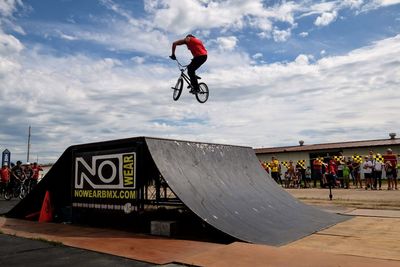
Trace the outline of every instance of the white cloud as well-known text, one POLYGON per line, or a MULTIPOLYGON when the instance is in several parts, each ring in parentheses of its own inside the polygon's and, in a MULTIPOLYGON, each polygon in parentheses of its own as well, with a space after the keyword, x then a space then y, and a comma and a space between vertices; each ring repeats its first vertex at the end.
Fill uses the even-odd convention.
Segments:
POLYGON ((13 36, 8 34, 5 34, 0 31, 0 55, 4 56, 2 57, 8 56, 11 54, 18 53, 24 48, 20 41, 13 36))
POLYGON ((310 34, 307 32, 302 32, 298 34, 300 35, 298 36, 305 37, 306 37, 310 34))
POLYGON ((3 31, 5 28, 9 28, 21 34, 24 34, 24 30, 19 26, 14 23, 13 22, 14 18, 13 16, 15 12, 16 12, 18 8, 22 8, 26 7, 23 4, 22 0, 2 0, 4 1, 0 1, 0 26, 3 31))
MULTIPOLYGON (((111 58, 92 58, 88 55, 78 54, 57 56, 40 45, 24 44, 13 35, 0 32, 0 113, 10 119, 3 121, 0 137, 2 144, 12 144, 16 155, 21 158, 25 151, 16 145, 25 143, 26 126, 32 125, 35 133, 33 140, 34 154, 54 160, 67 147, 72 144, 143 135, 260 146, 296 144, 300 136, 308 143, 347 140, 356 133, 359 139, 369 139, 372 132, 386 136, 389 131, 400 126, 397 121, 385 118, 393 117, 400 97, 400 36, 385 39, 341 56, 326 56, 323 49, 319 55, 326 57, 317 61, 306 51, 298 51, 299 55, 291 62, 255 65, 255 60, 267 58, 268 54, 257 53, 249 55, 239 44, 246 39, 234 31, 244 27, 264 38, 270 38, 277 42, 287 41, 296 25, 296 19, 302 16, 318 16, 316 24, 323 26, 333 22, 344 5, 354 9, 365 7, 360 1, 333 1, 312 5, 310 1, 294 2, 283 1, 279 6, 264 6, 261 1, 190 1, 154 0, 145 2, 147 19, 138 19, 111 0, 103 0, 102 4, 117 14, 117 18, 97 26, 81 28, 78 23, 66 24, 36 25, 40 34, 76 41, 84 40, 99 44, 117 52, 141 51, 140 56, 129 56, 126 60, 111 58), (171 38, 177 34, 198 29, 201 34, 209 36, 207 46, 210 55, 207 62, 197 72, 210 87, 210 100, 201 106, 185 88, 180 101, 173 101, 171 89, 179 73, 172 61, 162 61, 170 52, 171 38), (215 29, 226 32, 214 40, 215 29), (365 106, 375 112, 363 112, 365 106), (154 63, 154 54, 161 63, 154 63), (279 28, 274 24, 281 21, 279 28)), ((179 54, 190 56, 185 48, 179 54)))
POLYGON ((0 15, 4 17, 9 17, 17 10, 18 6, 22 6, 23 5, 22 0, 2 0, 4 1, 0 1, 0 15))
POLYGON ((252 58, 255 59, 259 59, 263 57, 263 54, 261 53, 257 53, 253 55, 252 58))
POLYGON ((218 37, 217 40, 216 39, 219 49, 223 50, 227 50, 230 51, 234 50, 236 46, 238 41, 237 37, 233 36, 230 36, 226 37, 218 37))
POLYGON ((326 26, 330 24, 335 21, 337 17, 337 13, 335 12, 325 12, 318 16, 314 23, 317 26, 326 26))
POLYGON ((297 56, 295 60, 295 62, 302 65, 306 65, 309 64, 309 57, 306 55, 300 54, 302 55, 297 56))
POLYGON ((224 1, 208 1, 204 2, 192 0, 182 0, 178 1, 170 0, 147 0, 145 3, 145 8, 152 16, 152 20, 155 27, 170 31, 181 35, 199 29, 227 28, 230 29, 241 29, 246 26, 253 27, 264 32, 272 31, 272 21, 277 21, 286 22, 290 24, 294 24, 294 12, 301 7, 292 2, 284 3, 280 5, 270 7, 266 7, 261 0, 248 1, 246 0, 224 1))
POLYGON ((364 3, 364 0, 342 0, 340 3, 341 6, 346 7, 350 7, 352 9, 357 9, 361 7, 364 3))
POLYGON ((275 28, 272 33, 274 41, 279 42, 284 42, 288 40, 288 39, 291 35, 291 31, 290 29, 286 30, 280 30, 276 28, 275 28))
POLYGON ((400 4, 400 0, 376 0, 372 2, 379 6, 388 6, 398 4, 400 4))

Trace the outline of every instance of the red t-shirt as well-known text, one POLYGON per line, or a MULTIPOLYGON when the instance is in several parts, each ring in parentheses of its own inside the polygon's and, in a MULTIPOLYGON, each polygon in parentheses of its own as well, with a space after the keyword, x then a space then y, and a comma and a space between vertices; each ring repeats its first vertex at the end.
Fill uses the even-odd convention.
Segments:
POLYGON ((313 169, 316 170, 321 171, 322 169, 322 161, 318 159, 315 159, 313 162, 313 169))
POLYGON ((397 155, 395 154, 387 154, 383 155, 383 156, 385 164, 388 161, 390 161, 392 166, 395 168, 397 164, 397 155))
POLYGON ((1 168, 0 170, 0 174, 1 182, 7 183, 9 181, 10 177, 10 170, 7 168, 1 168))
POLYGON ((198 39, 194 37, 189 37, 187 41, 186 40, 186 44, 188 48, 191 52, 194 58, 195 57, 205 55, 207 55, 207 51, 204 46, 201 40, 198 39))
POLYGON ((32 166, 33 174, 32 179, 37 180, 38 180, 39 176, 39 171, 43 171, 43 169, 39 166, 32 166))

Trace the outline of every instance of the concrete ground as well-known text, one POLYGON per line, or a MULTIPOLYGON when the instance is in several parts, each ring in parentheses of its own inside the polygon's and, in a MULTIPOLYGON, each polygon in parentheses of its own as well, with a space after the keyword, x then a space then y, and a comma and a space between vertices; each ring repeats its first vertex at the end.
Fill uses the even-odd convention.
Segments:
MULTIPOLYGON (((281 247, 275 247, 235 242, 227 245, 141 235, 115 230, 95 229, 73 225, 66 225, 32 222, 12 219, 0 218, 0 229, 2 233, 21 237, 48 240, 71 247, 97 252, 96 257, 107 254, 119 256, 124 260, 128 258, 133 259, 135 263, 149 262, 155 264, 180 264, 202 266, 400 266, 400 227, 400 191, 368 191, 356 189, 346 190, 334 189, 333 194, 333 200, 329 201, 328 190, 320 189, 289 189, 288 192, 303 201, 329 211, 354 216, 353 218, 281 247)), ((21 261, 30 262, 30 256, 21 256, 21 261)), ((0 255, 7 255, 7 250, 1 251, 3 246, 0 246, 0 255)), ((4 200, 0 200, 0 210, 2 205, 4 200)), ((122 263, 117 266, 128 266, 122 263)), ((33 240, 25 239, 27 243, 33 240)), ((53 258, 48 258, 50 263, 53 258)))

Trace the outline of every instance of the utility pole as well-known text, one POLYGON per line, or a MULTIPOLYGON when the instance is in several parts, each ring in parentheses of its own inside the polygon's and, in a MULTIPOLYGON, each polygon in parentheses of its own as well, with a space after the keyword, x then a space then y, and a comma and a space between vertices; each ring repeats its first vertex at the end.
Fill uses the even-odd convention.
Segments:
POLYGON ((27 162, 29 162, 30 154, 30 147, 31 131, 31 126, 29 126, 28 139, 27 155, 27 162))

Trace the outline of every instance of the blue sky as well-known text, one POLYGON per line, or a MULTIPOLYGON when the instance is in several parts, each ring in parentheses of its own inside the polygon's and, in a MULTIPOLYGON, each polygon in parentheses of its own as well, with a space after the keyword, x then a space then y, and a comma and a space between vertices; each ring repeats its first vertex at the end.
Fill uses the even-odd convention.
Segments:
MULTIPOLYGON (((32 125, 32 161, 53 162, 69 145, 144 135, 168 138, 264 147, 295 145, 302 139, 306 144, 387 138, 389 132, 398 132, 400 123, 397 117, 400 79, 400 0, 282 1, 242 0, 40 0, 8 0, 0 2, 0 109, 4 122, 0 130, 0 150, 9 149, 15 159, 25 159, 28 127, 32 125), (210 88, 210 100, 205 104, 200 104, 185 91, 179 101, 173 102, 171 88, 178 74, 175 63, 168 59, 172 42, 189 33, 194 34, 203 40, 209 52, 209 59, 199 71, 210 88)), ((177 56, 187 63, 191 56, 184 47, 178 47, 177 56)))

